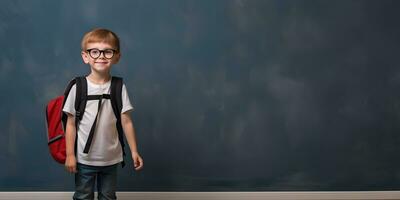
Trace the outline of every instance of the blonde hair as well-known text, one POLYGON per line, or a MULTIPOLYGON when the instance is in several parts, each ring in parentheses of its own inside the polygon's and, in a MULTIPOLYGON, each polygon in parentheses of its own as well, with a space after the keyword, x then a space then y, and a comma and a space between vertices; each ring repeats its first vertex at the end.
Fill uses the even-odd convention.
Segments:
POLYGON ((85 52, 87 44, 90 43, 101 42, 109 44, 114 47, 117 52, 120 52, 120 42, 118 36, 113 32, 107 29, 100 28, 96 28, 85 34, 81 42, 81 47, 83 52, 84 50, 85 52))

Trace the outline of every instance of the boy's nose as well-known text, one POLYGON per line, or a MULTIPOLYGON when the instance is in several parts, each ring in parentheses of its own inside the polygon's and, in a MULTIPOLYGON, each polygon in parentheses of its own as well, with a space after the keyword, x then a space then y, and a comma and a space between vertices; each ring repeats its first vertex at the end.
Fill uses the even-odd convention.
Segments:
POLYGON ((105 58, 105 54, 104 56, 105 52, 100 52, 99 58, 105 58))
POLYGON ((104 56, 105 53, 104 52, 100 52, 100 54, 98 58, 96 59, 105 59, 105 54, 104 56))

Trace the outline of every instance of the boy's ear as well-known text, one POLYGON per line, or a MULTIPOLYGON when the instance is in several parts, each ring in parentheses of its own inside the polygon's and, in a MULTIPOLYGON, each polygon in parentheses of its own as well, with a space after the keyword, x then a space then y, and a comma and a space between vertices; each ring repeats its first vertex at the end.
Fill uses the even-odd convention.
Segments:
POLYGON ((83 51, 81 53, 82 58, 84 63, 87 64, 89 63, 89 58, 87 53, 83 51))

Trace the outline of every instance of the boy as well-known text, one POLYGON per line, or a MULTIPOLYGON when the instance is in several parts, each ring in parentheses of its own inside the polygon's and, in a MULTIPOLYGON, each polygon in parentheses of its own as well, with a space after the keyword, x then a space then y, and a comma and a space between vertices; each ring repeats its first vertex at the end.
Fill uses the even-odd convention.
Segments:
MULTIPOLYGON (((75 108, 76 84, 71 89, 64 106, 63 110, 68 116, 66 128, 66 155, 65 167, 68 172, 75 173, 75 191, 73 199, 93 199, 95 182, 97 182, 98 195, 98 199, 116 199, 117 165, 123 161, 122 149, 118 138, 118 134, 116 126, 116 118, 111 105, 110 99, 96 100, 87 101, 85 111, 77 129, 75 125, 75 108), (83 152, 91 127, 96 118, 97 122, 89 153, 83 152), (77 139, 76 149, 75 153, 75 139, 77 139), (96 117, 97 111, 99 114, 97 119, 96 117)), ((104 29, 94 29, 84 35, 81 45, 82 50, 81 55, 85 64, 89 64, 91 72, 86 78, 87 82, 87 95, 95 95, 110 94, 111 76, 110 71, 112 66, 118 62, 121 56, 118 36, 110 30, 104 29)), ((133 108, 130 102, 125 85, 122 86, 122 101, 121 122, 126 140, 129 145, 134 165, 135 170, 140 170, 143 166, 143 161, 138 152, 133 124, 130 116, 130 112, 133 108)))

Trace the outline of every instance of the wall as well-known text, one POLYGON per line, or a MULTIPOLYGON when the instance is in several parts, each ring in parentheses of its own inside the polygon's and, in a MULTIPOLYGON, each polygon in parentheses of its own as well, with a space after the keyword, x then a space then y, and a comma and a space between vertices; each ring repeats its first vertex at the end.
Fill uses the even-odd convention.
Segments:
POLYGON ((82 63, 80 56, 80 40, 84 33, 95 27, 104 27, 115 31, 122 39, 122 60, 113 70, 113 74, 123 76, 135 108, 133 115, 140 150, 145 162, 145 169, 138 173, 131 169, 132 163, 119 171, 119 189, 126 191, 290 191, 391 190, 400 188, 399 153, 400 110, 399 27, 398 1, 266 1, 262 0, 146 1, 142 0, 128 1, 15 1, 0 1, 0 82, 1 86, 0 111, 0 191, 69 191, 73 189, 73 176, 65 172, 62 166, 54 162, 48 154, 44 110, 47 101, 61 93, 69 80, 75 76, 88 73, 88 67, 82 63))

